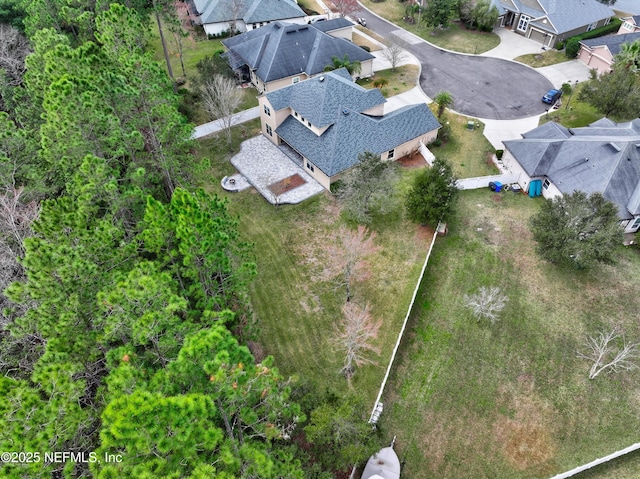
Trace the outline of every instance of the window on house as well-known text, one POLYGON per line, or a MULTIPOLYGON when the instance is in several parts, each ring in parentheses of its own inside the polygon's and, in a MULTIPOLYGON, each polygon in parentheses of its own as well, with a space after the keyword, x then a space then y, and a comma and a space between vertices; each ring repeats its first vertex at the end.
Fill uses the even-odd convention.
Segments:
POLYGON ((624 22, 623 26, 624 28, 625 29, 631 31, 633 30, 633 26, 632 24, 628 22, 624 22))
POLYGON ((640 217, 636 217, 634 222, 631 228, 632 229, 638 229, 640 226, 640 217))
POLYGON ((264 107, 264 112, 267 116, 271 116, 271 111, 269 107, 265 104, 264 107))
POLYGON ((395 154, 395 149, 390 149, 392 150, 389 150, 387 157, 389 159, 393 159, 395 154))
POLYGON ((521 15, 518 24, 517 29, 520 31, 526 32, 531 17, 530 17, 526 15, 521 15))
POLYGON ((265 126, 267 134, 270 136, 274 136, 272 134, 272 129, 270 125, 266 124, 265 126))
POLYGON ((315 171, 314 166, 307 161, 305 161, 305 165, 307 169, 308 169, 312 172, 314 172, 315 171))
POLYGON ((550 181, 547 179, 545 179, 543 183, 543 188, 547 190, 550 185, 550 181))
POLYGON ((587 28, 587 32, 588 31, 594 30, 597 26, 597 22, 593 22, 595 23, 591 23, 587 28))
POLYGON ((257 28, 257 24, 255 23, 253 23, 252 26, 253 29, 256 29, 257 28))
POLYGON ((603 26, 609 25, 610 23, 611 18, 607 18, 604 22, 603 26))
POLYGON ((292 78, 292 84, 296 84, 300 82, 300 76, 297 76, 292 78))

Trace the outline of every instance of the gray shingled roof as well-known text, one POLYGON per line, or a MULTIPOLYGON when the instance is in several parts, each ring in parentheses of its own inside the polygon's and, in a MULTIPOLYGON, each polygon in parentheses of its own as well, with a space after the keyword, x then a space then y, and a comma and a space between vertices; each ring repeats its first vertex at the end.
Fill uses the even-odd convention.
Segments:
POLYGON ((500 0, 493 0, 493 4, 498 8, 501 15, 507 10, 519 12, 532 17, 531 24, 541 29, 558 34, 565 33, 601 20, 615 16, 614 11, 596 0, 514 0, 510 1, 500 0), (547 16, 549 20, 548 24, 534 19, 547 16))
POLYGON ((311 122, 315 126, 321 128, 335 122, 339 116, 339 111, 344 108, 360 113, 387 102, 378 89, 368 90, 354 83, 346 69, 342 68, 338 70, 265 94, 275 111, 291 108, 300 115, 311 122))
POLYGON ((524 139, 504 141, 505 148, 514 156, 530 177, 547 177, 564 195, 579 190, 589 194, 598 192, 617 205, 621 219, 627 219, 640 212, 640 119, 620 124, 604 119, 585 127, 568 130, 571 134, 565 138, 558 138, 557 133, 545 139, 540 131, 554 132, 546 124, 523 135, 524 139))
POLYGON ((337 121, 327 129, 322 136, 318 136, 296 119, 290 116, 276 129, 276 133, 285 141, 319 168, 328 176, 334 176, 358 164, 358 156, 367 151, 377 154, 381 154, 422 135, 439 128, 439 124, 426 104, 409 105, 382 117, 372 117, 347 109, 337 108, 337 121))
POLYGON ((246 0, 240 4, 240 10, 235 16, 233 10, 234 0, 193 0, 201 20, 203 24, 212 23, 226 22, 234 20, 234 17, 242 20, 246 23, 252 23, 282 20, 293 18, 305 17, 305 13, 294 0, 246 0))
POLYGON ((604 36, 592 39, 584 40, 580 41, 580 43, 585 45, 590 48, 593 48, 602 46, 606 46, 613 56, 617 55, 620 51, 623 44, 628 43, 632 43, 640 39, 640 32, 639 32, 625 34, 604 36))
POLYGON ((331 64, 333 57, 343 58, 346 53, 350 61, 364 61, 374 59, 373 55, 345 39, 333 37, 309 25, 300 25, 281 22, 276 22, 226 39, 222 43, 228 48, 231 67, 236 68, 244 63, 264 82, 268 82, 302 73, 312 76, 322 72, 326 66, 331 64))
POLYGON ((317 29, 326 33, 335 30, 348 27, 353 27, 354 24, 345 18, 344 17, 340 17, 335 19, 323 21, 316 22, 311 24, 311 26, 317 29))

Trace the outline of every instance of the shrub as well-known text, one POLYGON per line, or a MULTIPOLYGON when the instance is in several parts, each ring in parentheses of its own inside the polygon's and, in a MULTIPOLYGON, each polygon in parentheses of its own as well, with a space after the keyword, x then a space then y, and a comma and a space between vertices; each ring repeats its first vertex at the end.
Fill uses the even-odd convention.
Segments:
POLYGON ((496 157, 498 160, 502 159, 502 158, 504 151, 505 150, 499 149, 498 149, 495 151, 496 157))
POLYGON ((580 47, 579 40, 575 37, 573 37, 568 40, 566 44, 565 53, 566 57, 572 59, 576 57, 580 49, 580 47))
POLYGON ((593 38, 595 38, 606 35, 610 33, 617 32, 622 22, 619 18, 613 18, 609 24, 581 34, 571 37, 570 38, 560 42, 556 46, 556 50, 561 50, 567 46, 570 40, 575 39, 578 41, 593 38))

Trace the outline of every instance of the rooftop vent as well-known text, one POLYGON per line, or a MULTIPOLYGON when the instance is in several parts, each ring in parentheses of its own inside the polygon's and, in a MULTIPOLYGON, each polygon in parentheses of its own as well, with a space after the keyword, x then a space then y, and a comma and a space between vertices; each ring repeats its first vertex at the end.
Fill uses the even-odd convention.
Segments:
POLYGON ((342 112, 344 115, 348 115, 349 114, 349 110, 345 108, 345 109, 342 110, 342 112))
POLYGON ((607 143, 617 152, 620 152, 621 150, 621 148, 616 144, 612 142, 607 143))
POLYGON ((584 162, 588 162, 589 160, 588 156, 587 158, 586 156, 584 159, 584 162))
POLYGON ((319 82, 323 82, 325 78, 323 77, 325 76, 320 76, 319 78, 319 82))

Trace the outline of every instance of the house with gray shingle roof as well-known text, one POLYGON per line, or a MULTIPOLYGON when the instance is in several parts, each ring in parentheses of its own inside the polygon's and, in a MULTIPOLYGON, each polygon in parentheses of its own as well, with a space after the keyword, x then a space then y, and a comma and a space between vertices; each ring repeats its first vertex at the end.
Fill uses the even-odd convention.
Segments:
POLYGON ((306 15, 295 0, 193 0, 193 3, 198 22, 202 24, 207 35, 216 35, 228 31, 243 32, 253 30, 276 21, 285 20, 291 23, 306 24, 306 15))
POLYGON ((618 123, 604 118, 585 127, 568 129, 553 122, 549 122, 522 135, 522 139, 504 141, 503 165, 512 173, 519 175, 518 184, 527 192, 536 181, 542 184, 542 197, 552 198, 579 191, 589 194, 599 192, 618 207, 619 216, 626 232, 636 232, 640 227, 640 118, 630 122, 618 123))
POLYGON ((619 31, 618 29, 618 34, 624 34, 631 33, 640 32, 640 15, 636 15, 628 17, 623 17, 622 19, 623 23, 621 25, 619 31))
POLYGON ((638 32, 605 36, 586 40, 580 41, 580 49, 577 58, 591 68, 597 70, 599 74, 608 73, 612 70, 615 55, 619 53, 624 43, 631 43, 640 40, 640 29, 638 32))
POLYGON ((352 23, 342 19, 317 22, 323 26, 318 29, 317 24, 301 25, 278 22, 226 39, 222 42, 227 49, 225 55, 232 69, 252 83, 260 93, 273 91, 323 73, 326 67, 332 64, 332 57, 342 58, 346 55, 350 61, 360 62, 361 68, 360 77, 372 76, 374 56, 345 38, 332 36, 330 33, 335 30, 344 36, 345 21, 352 27, 352 23))
POLYGON ((395 160, 416 151, 421 143, 425 145, 435 140, 440 125, 425 103, 410 105, 384 115, 384 105, 386 101, 378 89, 368 90, 354 83, 346 69, 342 68, 259 96, 259 104, 263 134, 277 145, 286 144, 300 155, 300 160, 307 172, 328 190, 339 175, 357 165, 361 154, 365 152, 371 152, 386 160, 395 160))
POLYGON ((583 33, 608 24, 615 13, 608 7, 596 0, 491 0, 492 4, 496 6, 500 14, 498 21, 499 26, 511 28, 516 33, 540 42, 542 46, 552 48, 558 43, 578 34, 583 33))

